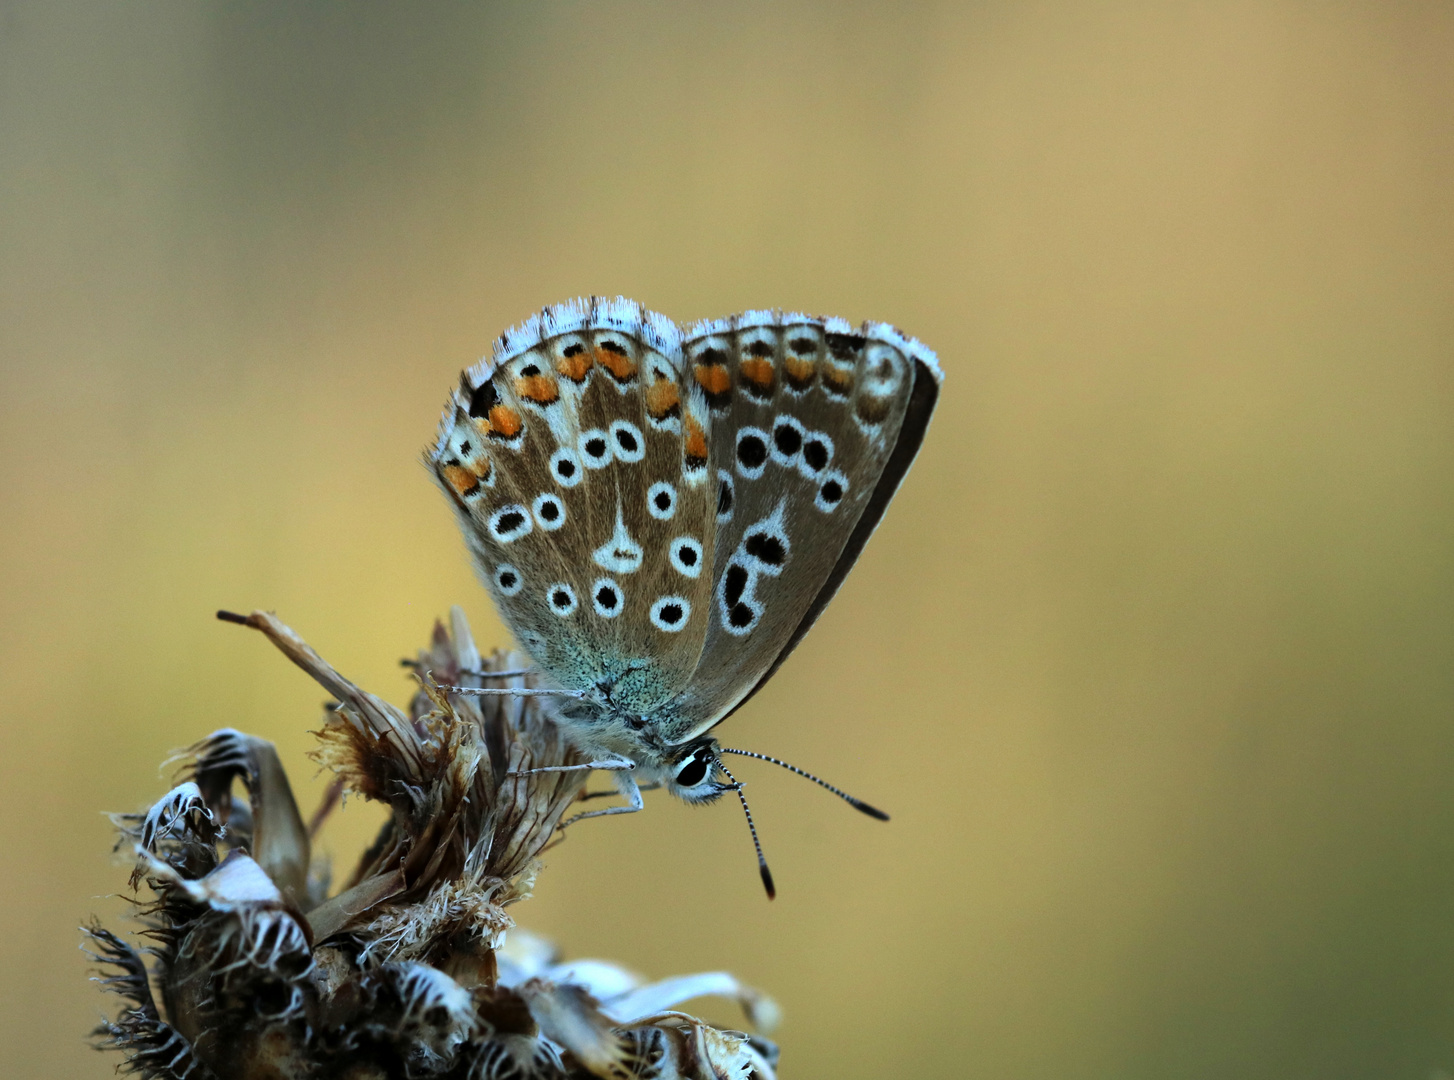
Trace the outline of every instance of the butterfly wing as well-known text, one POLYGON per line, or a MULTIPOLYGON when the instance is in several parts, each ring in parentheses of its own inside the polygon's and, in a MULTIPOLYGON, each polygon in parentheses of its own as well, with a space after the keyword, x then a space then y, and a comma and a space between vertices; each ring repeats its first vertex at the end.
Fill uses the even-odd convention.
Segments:
POLYGON ((854 328, 842 320, 752 312, 688 329, 683 347, 692 379, 703 389, 712 415, 713 455, 718 507, 711 620, 696 674, 673 706, 671 741, 685 741, 712 726, 753 694, 796 646, 842 583, 913 460, 933 410, 941 373, 930 350, 881 323, 854 328))
POLYGON ((914 382, 894 446, 866 505, 862 511, 831 572, 796 628, 769 668, 746 695, 737 701, 732 710, 739 708, 769 680, 809 630, 839 589, 883 515, 917 454, 936 403, 942 375, 931 353, 928 358, 914 356, 914 382))
POLYGON ((683 372, 678 328, 668 320, 621 299, 582 301, 548 308, 498 341, 493 358, 463 373, 427 462, 455 509, 478 571, 519 644, 556 682, 571 690, 608 691, 613 703, 644 713, 680 691, 695 669, 707 632, 713 555, 715 490, 708 461, 710 419, 703 392, 683 372))

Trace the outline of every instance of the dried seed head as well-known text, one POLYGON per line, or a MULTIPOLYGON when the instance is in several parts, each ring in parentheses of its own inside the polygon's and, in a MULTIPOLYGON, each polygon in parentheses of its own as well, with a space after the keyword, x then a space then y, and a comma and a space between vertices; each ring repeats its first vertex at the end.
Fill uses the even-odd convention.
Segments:
POLYGON ((683 1001, 710 993, 735 997, 761 1031, 776 1021, 773 1003, 720 972, 645 985, 629 972, 607 964, 560 965, 546 944, 515 928, 505 907, 530 895, 542 851, 585 783, 584 757, 563 736, 539 697, 469 697, 443 687, 537 687, 524 656, 500 652, 482 658, 458 607, 413 664, 420 684, 407 712, 357 688, 271 615, 229 617, 257 629, 334 695, 313 756, 337 777, 311 827, 305 826, 273 744, 231 729, 215 732, 187 752, 183 780, 145 813, 113 818, 137 860, 131 887, 152 893, 141 909, 155 960, 149 973, 138 951, 97 925, 87 931, 104 988, 124 998, 122 1011, 95 1032, 96 1046, 124 1052, 129 1070, 163 1080, 458 1078, 601 1076, 773 1078, 777 1049, 761 1038, 719 1030, 675 1010, 683 1001), (384 803, 392 810, 384 828, 337 894, 326 896, 326 877, 311 859, 311 837, 343 791, 384 803), (241 780, 247 802, 233 802, 232 786, 241 780))

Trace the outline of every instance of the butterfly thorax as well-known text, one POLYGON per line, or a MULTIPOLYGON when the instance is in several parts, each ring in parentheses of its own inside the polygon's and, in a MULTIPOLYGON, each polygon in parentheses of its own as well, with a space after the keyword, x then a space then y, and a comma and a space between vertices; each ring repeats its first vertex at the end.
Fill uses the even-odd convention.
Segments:
POLYGON ((671 742, 669 736, 682 728, 682 718, 669 706, 647 712, 640 711, 611 698, 608 692, 603 691, 564 703, 555 712, 555 718, 576 744, 596 757, 613 756, 627 759, 636 765, 637 779, 643 783, 660 781, 662 776, 683 753, 681 744, 671 742))

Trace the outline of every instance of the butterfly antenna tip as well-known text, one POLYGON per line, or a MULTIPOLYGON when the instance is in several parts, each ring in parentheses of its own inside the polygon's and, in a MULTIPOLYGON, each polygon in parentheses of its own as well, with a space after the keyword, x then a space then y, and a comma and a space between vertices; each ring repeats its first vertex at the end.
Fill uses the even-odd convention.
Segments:
POLYGON ((773 878, 764 855, 751 813, 741 784, 718 758, 717 764, 732 782, 732 788, 737 794, 745 815, 758 860, 760 876, 769 900, 775 899, 776 892, 773 878))
POLYGON ((761 753, 722 747, 720 753, 734 754, 765 761, 775 764, 822 787, 836 795, 861 812, 877 820, 886 821, 891 820, 888 814, 869 804, 824 781, 818 777, 784 761, 761 753))

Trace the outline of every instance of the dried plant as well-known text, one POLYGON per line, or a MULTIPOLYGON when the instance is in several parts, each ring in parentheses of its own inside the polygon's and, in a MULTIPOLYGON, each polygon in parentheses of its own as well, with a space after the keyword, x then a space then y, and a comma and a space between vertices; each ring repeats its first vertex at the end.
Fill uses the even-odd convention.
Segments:
POLYGON ((445 687, 533 687, 528 662, 517 653, 480 655, 458 607, 417 660, 418 691, 406 713, 344 679, 286 626, 267 613, 231 618, 259 630, 334 696, 313 757, 336 775, 328 800, 306 827, 273 744, 231 729, 216 732, 186 752, 181 782, 145 813, 115 816, 124 846, 137 856, 131 881, 149 945, 139 950, 97 924, 87 930, 101 985, 126 1004, 94 1033, 97 1046, 124 1053, 123 1069, 161 1080, 278 1080, 557 1077, 773 1079, 777 1048, 759 1036, 718 1029, 674 1008, 708 993, 737 998, 757 1031, 770 1029, 777 1013, 771 1001, 720 972, 644 984, 624 969, 594 961, 562 965, 546 943, 516 928, 506 908, 529 895, 543 849, 583 790, 588 768, 534 697, 464 696, 445 687), (347 792, 388 805, 389 820, 342 888, 331 896, 310 842, 335 801, 347 792), (246 801, 232 799, 236 780, 246 789, 246 801))

